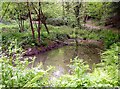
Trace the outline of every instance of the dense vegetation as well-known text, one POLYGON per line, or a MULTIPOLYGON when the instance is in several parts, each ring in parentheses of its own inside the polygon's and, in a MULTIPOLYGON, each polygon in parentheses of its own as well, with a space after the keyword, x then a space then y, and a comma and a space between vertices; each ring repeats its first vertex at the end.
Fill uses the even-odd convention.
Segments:
POLYGON ((8 50, 8 55, 3 54, 0 61, 2 64, 0 65, 2 69, 1 73, 2 75, 2 80, 0 81, 4 88, 5 87, 40 87, 44 86, 61 87, 100 87, 112 87, 119 86, 120 84, 119 79, 118 81, 119 76, 118 71, 119 66, 118 55, 118 49, 120 49, 120 43, 114 44, 109 49, 102 53, 102 58, 101 63, 98 64, 94 66, 94 70, 90 73, 88 71, 90 70, 88 65, 84 62, 76 57, 74 60, 71 60, 72 65, 68 65, 70 66, 72 71, 72 75, 68 74, 61 76, 59 79, 55 77, 54 76, 50 82, 49 79, 49 71, 52 71, 52 67, 49 67, 48 70, 44 71, 42 68, 42 65, 37 65, 39 66, 26 70, 26 69, 29 64, 34 62, 34 58, 30 63, 27 58, 23 61, 20 61, 22 53, 21 54, 22 49, 17 46, 17 41, 16 41, 12 43, 11 43, 8 50), (14 59, 12 53, 17 53, 15 54, 14 55, 15 58, 14 59), (11 51, 11 47, 13 48, 11 51), (11 63, 14 62, 14 64, 11 63), (9 54, 9 58, 8 56, 9 54))
POLYGON ((1 44, 0 50, 2 50, 2 54, 0 56, 0 68, 1 68, 0 72, 1 78, 0 83, 0 87, 40 87, 77 87, 75 88, 84 87, 120 87, 119 71, 119 67, 120 63, 118 59, 118 55, 120 52, 120 37, 119 33, 120 23, 120 18, 119 14, 120 2, 85 2, 87 3, 79 2, 63 2, 59 3, 43 2, 18 2, 20 3, 12 2, 4 2, 0 4, 0 13, 1 17, 0 26, 0 33, 3 35, 0 37, 2 45, 1 44), (34 65, 35 57, 25 57, 26 51, 30 48, 32 49, 37 48, 41 51, 46 48, 45 53, 49 47, 52 51, 53 45, 58 46, 60 44, 64 45, 65 42, 70 39, 74 39, 76 41, 74 42, 78 47, 78 39, 81 40, 80 45, 87 45, 91 47, 98 48, 101 50, 101 62, 93 66, 91 70, 88 64, 84 60, 77 57, 71 58, 71 62, 69 65, 71 73, 64 74, 58 78, 54 77, 51 79, 50 77, 53 70, 54 72, 54 66, 49 66, 47 70, 44 70, 42 63, 37 65, 35 68, 34 65), (87 44, 90 40, 95 41, 91 44, 87 44), (31 65, 31 67, 27 66, 31 65), (99 26, 99 28, 96 27, 99 26))

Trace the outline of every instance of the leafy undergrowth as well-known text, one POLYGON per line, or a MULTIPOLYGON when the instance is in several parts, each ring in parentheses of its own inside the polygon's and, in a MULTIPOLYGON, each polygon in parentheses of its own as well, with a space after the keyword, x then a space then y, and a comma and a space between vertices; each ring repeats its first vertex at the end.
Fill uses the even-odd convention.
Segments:
POLYGON ((119 71, 118 68, 119 64, 118 59, 118 47, 120 47, 120 46, 117 46, 117 44, 115 44, 111 46, 111 48, 106 51, 102 54, 102 62, 96 65, 96 67, 92 70, 94 71, 90 73, 88 72, 89 70, 89 66, 81 60, 77 58, 75 58, 72 62, 73 64, 69 66, 72 68, 72 75, 67 74, 65 75, 64 75, 58 79, 54 78, 53 79, 55 80, 52 80, 52 84, 54 84, 51 86, 58 87, 111 87, 120 86, 120 80, 117 78, 119 78, 118 71, 119 71))
MULTIPOLYGON (((108 30, 89 30, 76 28, 72 28, 67 26, 54 26, 48 25, 48 26, 50 33, 51 34, 47 34, 46 30, 44 26, 42 26, 41 35, 41 43, 39 43, 37 42, 37 38, 34 40, 32 39, 32 35, 30 30, 29 29, 21 33, 16 29, 17 30, 13 29, 8 29, 7 27, 7 30, 3 30, 2 34, 3 44, 5 44, 4 46, 9 44, 12 38, 13 39, 17 39, 20 46, 21 45, 26 47, 31 46, 37 46, 41 45, 46 46, 50 43, 48 42, 51 41, 59 40, 63 41, 69 38, 76 38, 77 35, 77 38, 86 39, 101 40, 104 42, 105 46, 105 48, 109 48, 110 44, 111 46, 112 44, 117 42, 120 37, 117 33, 113 33, 112 31, 108 30)), ((35 31, 35 36, 37 37, 37 31, 35 31)), ((5 48, 7 47, 2 47, 5 48)))
MULTIPOLYGON (((0 82, 2 85, 2 87, 41 87, 45 86, 56 87, 111 87, 120 86, 120 82, 118 72, 119 61, 118 60, 118 54, 120 47, 120 43, 114 44, 109 49, 102 53, 101 58, 102 56, 102 62, 94 66, 94 68, 92 72, 87 72, 90 70, 88 64, 87 64, 80 59, 77 58, 77 57, 73 60, 71 60, 72 64, 73 65, 69 65, 71 68, 71 76, 70 74, 66 74, 62 76, 59 78, 53 78, 53 80, 51 82, 49 79, 49 69, 50 71, 51 67, 48 68, 48 70, 44 71, 39 64, 38 67, 34 67, 28 68, 29 63, 30 63, 28 59, 24 59, 24 61, 21 61, 22 49, 22 48, 17 45, 17 41, 15 39, 8 47, 7 54, 4 54, 4 52, 1 56, 0 65, 2 69, 1 68, 0 74, 2 77, 0 81, 0 82)), ((32 63, 35 61, 31 62, 32 63)))
POLYGON ((30 62, 29 59, 30 61, 30 57, 28 60, 28 58, 24 58, 24 60, 20 60, 23 59, 22 56, 23 51, 22 48, 17 45, 17 41, 15 39, 14 42, 11 43, 8 48, 7 53, 8 54, 3 53, 1 56, 0 65, 1 69, 0 73, 1 77, 0 84, 2 84, 1 87, 7 87, 5 88, 14 87, 34 87, 32 86, 36 87, 47 86, 49 85, 48 75, 48 71, 51 70, 52 67, 49 67, 47 71, 43 70, 42 65, 43 64, 39 64, 37 67, 33 67, 34 61, 35 58, 32 58, 30 62), (30 67, 28 66, 31 65, 30 67))
MULTIPOLYGON (((0 81, 0 82, 3 86, 4 87, 27 87, 25 86, 34 87, 48 86, 55 87, 103 87, 107 87, 120 86, 120 80, 118 80, 118 64, 119 66, 118 57, 118 48, 120 47, 120 43, 116 43, 120 37, 120 35, 117 34, 107 30, 98 30, 100 31, 92 30, 86 30, 75 28, 68 27, 66 26, 56 27, 49 25, 50 35, 48 35, 44 27, 42 27, 41 36, 41 45, 47 46, 45 45, 49 44, 49 41, 60 40, 64 41, 66 39, 71 38, 75 38, 77 34, 77 38, 90 39, 100 40, 104 41, 105 47, 110 48, 101 55, 102 59, 101 63, 97 64, 94 69, 93 72, 89 73, 89 66, 80 59, 76 58, 72 61, 72 65, 70 65, 71 69, 72 75, 66 74, 59 78, 60 79, 53 78, 52 82, 51 83, 48 77, 50 72, 47 72, 49 69, 47 71, 43 70, 39 65, 38 67, 30 69, 26 67, 31 63, 28 59, 24 59, 25 61, 20 60, 23 53, 22 50, 21 46, 36 46, 40 45, 35 41, 37 40, 32 40, 31 30, 26 30, 25 32, 21 33, 20 34, 18 30, 13 29, 5 31, 2 32, 2 44, 3 42, 2 48, 6 54, 2 54, 0 59, 0 65, 2 69, 1 69, 0 73, 2 77, 0 81), (12 40, 12 39, 16 39, 17 40, 12 40)), ((35 32, 35 36, 37 36, 37 32, 35 32)))

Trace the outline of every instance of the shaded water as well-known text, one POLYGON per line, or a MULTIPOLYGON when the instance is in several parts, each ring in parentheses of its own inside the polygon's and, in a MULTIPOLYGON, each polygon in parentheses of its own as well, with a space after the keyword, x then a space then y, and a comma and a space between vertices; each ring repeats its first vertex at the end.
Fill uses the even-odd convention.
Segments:
POLYGON ((97 48, 94 48, 86 46, 79 46, 77 50, 76 51, 76 47, 74 46, 65 46, 63 47, 49 51, 48 52, 37 55, 36 56, 35 64, 33 65, 37 65, 40 62, 44 63, 43 64, 44 69, 47 69, 47 66, 55 66, 55 72, 52 74, 55 76, 59 76, 65 73, 68 73, 69 69, 70 68, 66 65, 70 64, 70 59, 72 59, 75 55, 76 52, 77 54, 77 56, 81 59, 82 59, 88 63, 91 68, 94 63, 98 63, 100 62, 100 58, 99 51, 101 51, 97 48))

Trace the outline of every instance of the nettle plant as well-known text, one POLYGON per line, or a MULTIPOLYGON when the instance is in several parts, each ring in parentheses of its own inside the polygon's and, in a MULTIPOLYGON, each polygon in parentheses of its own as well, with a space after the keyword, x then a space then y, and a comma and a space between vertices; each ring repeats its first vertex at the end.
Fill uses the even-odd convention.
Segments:
POLYGON ((52 86, 58 87, 62 86, 60 87, 115 87, 120 85, 119 80, 120 82, 118 72, 119 71, 118 66, 119 66, 118 57, 118 49, 120 49, 120 46, 116 45, 119 44, 120 44, 120 43, 117 43, 117 44, 113 44, 110 49, 109 49, 102 53, 101 58, 102 56, 101 63, 95 64, 94 67, 90 73, 89 70, 90 70, 88 65, 80 59, 76 58, 73 60, 72 61, 72 65, 70 65, 70 67, 72 70, 72 74, 67 74, 62 76, 58 79, 54 78, 54 83, 52 80, 52 86))
POLYGON ((0 84, 2 84, 2 87, 35 87, 48 86, 49 84, 48 80, 48 76, 47 71, 48 71, 52 68, 51 67, 47 70, 45 72, 42 68, 42 64, 37 66, 38 67, 33 67, 34 61, 35 58, 31 58, 32 62, 31 60, 30 62, 28 58, 24 58, 24 60, 21 59, 23 59, 22 56, 22 48, 17 46, 17 40, 13 40, 15 41, 12 41, 8 48, 7 53, 6 55, 6 53, 2 53, 0 63, 1 69, 0 74, 2 78, 1 77, 0 84), (31 68, 29 68, 29 65, 31 65, 31 68))
POLYGON ((0 84, 2 84, 2 87, 41 87, 45 86, 60 87, 113 87, 120 86, 119 79, 118 70, 119 72, 118 65, 119 67, 118 55, 120 47, 120 43, 113 44, 109 49, 102 53, 101 58, 101 63, 96 64, 90 73, 89 70, 90 70, 88 64, 82 60, 76 57, 74 60, 71 60, 71 65, 68 66, 71 68, 71 74, 66 74, 62 76, 59 78, 53 78, 53 80, 49 80, 49 78, 48 71, 51 70, 51 67, 48 68, 48 70, 44 71, 41 66, 42 65, 39 65, 36 67, 31 66, 31 68, 28 67, 29 64, 33 65, 34 61, 30 61, 26 58, 25 57, 24 61, 19 59, 23 59, 21 57, 22 53, 22 49, 17 45, 17 40, 13 40, 15 41, 12 41, 8 48, 7 53, 8 54, 2 53, 0 63, 1 69, 0 73, 1 77, 0 84))

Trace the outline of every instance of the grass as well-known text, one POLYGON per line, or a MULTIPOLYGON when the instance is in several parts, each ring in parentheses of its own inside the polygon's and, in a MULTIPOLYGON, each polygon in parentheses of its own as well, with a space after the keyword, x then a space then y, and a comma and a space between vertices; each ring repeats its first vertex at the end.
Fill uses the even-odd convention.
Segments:
POLYGON ((18 29, 18 25, 14 23, 15 24, 9 24, 11 25, 2 24, 1 22, 0 27, 0 29, 4 30, 7 29, 18 29))

